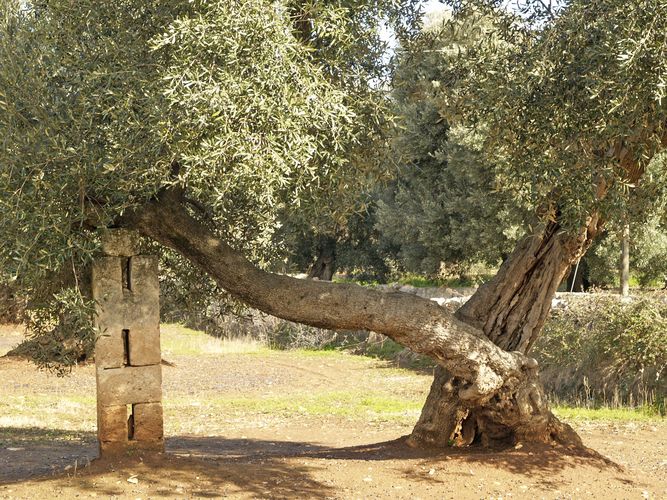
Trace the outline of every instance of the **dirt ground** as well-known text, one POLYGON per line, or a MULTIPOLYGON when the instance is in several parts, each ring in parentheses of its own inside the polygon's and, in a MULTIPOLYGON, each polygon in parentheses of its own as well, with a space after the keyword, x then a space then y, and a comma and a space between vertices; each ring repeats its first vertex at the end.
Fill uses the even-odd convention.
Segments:
MULTIPOLYGON (((572 421, 587 445, 600 454, 574 455, 548 448, 526 446, 494 451, 477 448, 434 450, 412 450, 401 440, 417 417, 431 377, 389 367, 384 362, 337 353, 275 352, 253 347, 219 345, 169 326, 163 329, 163 355, 177 366, 163 366, 166 446, 167 454, 155 456, 134 452, 115 460, 96 460, 94 370, 92 366, 77 367, 69 377, 59 378, 37 370, 29 363, 0 357, 0 498, 70 498, 81 497, 124 498, 408 498, 412 499, 469 498, 667 498, 667 424, 663 421, 572 421)), ((0 326, 0 356, 21 339, 16 327, 0 326)))

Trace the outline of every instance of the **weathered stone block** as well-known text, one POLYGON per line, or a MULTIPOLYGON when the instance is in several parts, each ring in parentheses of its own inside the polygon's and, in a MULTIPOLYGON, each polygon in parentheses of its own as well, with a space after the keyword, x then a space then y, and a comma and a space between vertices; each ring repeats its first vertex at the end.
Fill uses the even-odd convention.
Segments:
POLYGON ((161 357, 160 346, 158 258, 138 255, 138 239, 131 231, 113 229, 105 231, 102 237, 102 250, 108 256, 97 258, 93 265, 93 296, 97 302, 95 322, 100 335, 95 348, 98 402, 98 421, 100 449, 103 454, 122 452, 128 448, 163 451, 163 419, 161 402, 161 357), (128 438, 128 405, 132 405, 132 436, 128 438))
POLYGON ((133 410, 135 427, 134 440, 141 441, 161 441, 163 438, 163 412, 161 403, 140 403, 133 406, 133 410))
POLYGON ((109 307, 112 311, 119 306, 123 299, 123 289, 121 261, 119 257, 99 257, 93 262, 92 269, 92 288, 93 298, 104 308, 109 307))
POLYGON ((104 406, 153 402, 161 402, 161 366, 156 364, 151 366, 114 368, 110 369, 97 369, 97 384, 98 404, 104 406))
POLYGON ((128 426, 127 422, 128 418, 127 409, 127 405, 122 405, 104 406, 98 405, 98 438, 100 442, 128 442, 128 426))
POLYGON ((120 228, 103 230, 101 237, 102 251, 105 255, 121 257, 129 257, 138 254, 138 235, 133 231, 120 228))
POLYGON ((134 294, 144 302, 154 305, 159 304, 158 260, 156 256, 150 256, 138 255, 130 258, 130 264, 131 288, 134 294))
POLYGON ((97 369, 121 368, 124 364, 125 358, 125 351, 123 338, 121 329, 116 328, 112 330, 107 329, 104 335, 98 337, 96 342, 94 356, 97 369))
POLYGON ((156 325, 154 328, 147 328, 133 329, 129 330, 129 357, 131 366, 138 366, 159 365, 161 362, 160 333, 159 326, 156 325))
POLYGON ((117 324, 123 325, 123 328, 132 329, 143 329, 148 330, 150 329, 159 330, 159 313, 158 304, 149 302, 142 300, 140 295, 136 295, 133 293, 128 295, 127 299, 124 305, 125 313, 123 317, 123 321, 117 324))

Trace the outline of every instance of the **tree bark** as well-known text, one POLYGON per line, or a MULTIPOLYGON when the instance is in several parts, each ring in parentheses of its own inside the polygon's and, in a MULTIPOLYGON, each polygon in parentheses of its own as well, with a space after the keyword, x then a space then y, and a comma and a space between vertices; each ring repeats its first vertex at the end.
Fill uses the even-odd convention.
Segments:
MULTIPOLYGON (((435 303, 410 294, 370 290, 354 284, 337 284, 320 281, 303 280, 266 272, 256 267, 187 212, 177 191, 172 190, 123 218, 119 222, 175 250, 213 277, 221 287, 250 306, 284 319, 323 328, 372 331, 383 334, 418 353, 430 356, 453 377, 451 386, 443 387, 443 391, 456 398, 461 414, 481 412, 482 422, 490 428, 512 429, 512 434, 530 440, 545 442, 557 441, 582 445, 573 431, 559 422, 548 409, 542 388, 537 382, 537 362, 520 353, 507 351, 491 342, 478 327, 461 314, 466 323, 435 303)), ((492 288, 487 286, 487 295, 492 295, 492 288)), ((477 314, 473 308, 469 314, 477 314)))
MULTIPOLYGON (((600 223, 595 215, 575 235, 563 231, 557 222, 552 222, 539 234, 528 238, 519 244, 492 280, 484 284, 455 314, 458 319, 483 331, 486 336, 502 349, 526 354, 537 338, 548 316, 553 296, 573 262, 583 255, 598 232, 600 223)), ((527 404, 546 405, 545 401, 527 401, 520 393, 509 399, 496 397, 480 408, 469 410, 457 401, 456 388, 459 380, 440 365, 436 370, 430 394, 410 438, 411 442, 418 445, 444 446, 455 441, 461 444, 469 444, 475 439, 487 444, 499 441, 514 442, 531 438, 517 431, 516 425, 498 425, 497 410, 503 406, 507 412, 511 407, 520 420, 524 411, 531 411, 520 407, 527 404)), ((571 431, 555 424, 552 439, 567 441, 572 440, 571 431)), ((539 386, 537 378, 534 383, 539 386)))
POLYGON ((620 278, 620 293, 621 297, 625 298, 629 296, 630 280, 630 228, 628 222, 624 223, 621 239, 621 255, 620 278))

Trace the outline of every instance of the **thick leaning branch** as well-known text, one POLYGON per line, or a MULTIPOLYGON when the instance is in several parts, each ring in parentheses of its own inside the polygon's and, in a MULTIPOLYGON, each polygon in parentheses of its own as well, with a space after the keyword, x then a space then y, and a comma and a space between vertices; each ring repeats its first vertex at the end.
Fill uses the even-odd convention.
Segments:
POLYGON ((520 354, 502 350, 486 338, 482 332, 458 320, 449 312, 431 301, 405 293, 370 290, 355 284, 342 284, 298 279, 261 270, 219 238, 208 228, 189 214, 176 192, 164 192, 160 198, 147 204, 122 220, 121 224, 134 229, 183 255, 215 279, 220 286, 245 303, 264 312, 287 320, 329 329, 364 330, 381 333, 416 352, 430 356, 454 375, 466 381, 459 392, 460 398, 473 404, 479 404, 491 397, 509 380, 525 379, 525 371, 533 371, 536 366, 535 361, 520 354))

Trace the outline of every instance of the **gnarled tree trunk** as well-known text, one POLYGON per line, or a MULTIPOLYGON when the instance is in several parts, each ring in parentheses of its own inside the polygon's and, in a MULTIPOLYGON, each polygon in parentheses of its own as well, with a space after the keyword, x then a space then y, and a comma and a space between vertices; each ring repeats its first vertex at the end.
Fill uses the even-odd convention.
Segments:
MULTIPOLYGON (((550 310, 552 297, 570 267, 586 250, 599 229, 599 219, 593 216, 577 234, 565 233, 556 222, 550 223, 542 232, 523 241, 503 264, 495 277, 481 287, 455 314, 458 319, 483 331, 486 336, 502 349, 527 354, 542 328, 550 310)), ((513 415, 516 420, 523 418, 523 413, 535 411, 535 407, 546 407, 546 401, 533 399, 536 393, 543 394, 542 390, 527 395, 517 391, 505 399, 498 395, 476 409, 462 402, 457 395, 458 379, 439 366, 436 371, 431 390, 419 420, 410 438, 412 443, 443 446, 455 440, 466 445, 476 438, 487 444, 496 441, 512 441, 525 440, 531 437, 518 432, 515 425, 499 424, 498 411, 513 415)), ((545 425, 541 430, 551 434, 550 439, 567 441, 571 439, 570 431, 561 427, 554 419, 552 429, 545 425)), ((536 378, 532 383, 540 385, 536 378)))
MULTIPOLYGON (((575 235, 564 231, 557 222, 552 222, 540 233, 523 241, 503 264, 497 275, 482 287, 455 315, 458 319, 479 329, 499 347, 526 355, 537 338, 549 313, 553 296, 569 267, 583 255, 601 229, 602 223, 598 214, 593 214, 575 235)), ((525 419, 525 412, 543 413, 538 408, 547 404, 537 394, 543 395, 542 389, 523 394, 521 389, 513 393, 499 394, 476 409, 457 399, 457 378, 440 365, 436 371, 431 390, 419 420, 410 438, 412 443, 442 446, 456 438, 466 444, 476 438, 486 443, 499 440, 525 440, 528 436, 524 432, 527 427, 501 424, 497 413, 502 412, 506 421, 525 419)), ((637 185, 652 154, 657 153, 657 148, 640 162, 634 152, 631 141, 620 138, 604 154, 614 159, 624 171, 628 184, 637 185)), ((550 419, 551 424, 543 425, 531 431, 533 439, 540 432, 547 431, 555 441, 573 439, 571 429, 564 427, 555 419, 550 419)), ((606 196, 608 186, 601 178, 598 182, 596 196, 600 200, 606 196)), ((662 147, 667 147, 667 123, 661 125, 660 142, 662 147)), ((648 136, 657 131, 653 129, 646 131, 648 136)), ((534 385, 541 386, 535 376, 534 385)), ((635 140, 642 141, 641 134, 635 140)))
MULTIPOLYGON (((474 413, 480 417, 475 421, 489 430, 486 434, 496 437, 500 429, 527 440, 581 444, 575 433, 556 419, 548 409, 542 388, 537 381, 537 362, 518 352, 511 352, 493 344, 481 329, 488 323, 493 325, 496 341, 505 345, 531 345, 530 330, 541 321, 549 309, 543 307, 528 315, 515 311, 515 306, 528 308, 529 296, 523 302, 521 290, 529 290, 532 297, 545 298, 548 292, 540 291, 538 284, 528 280, 518 283, 507 274, 516 268, 533 269, 533 273, 540 274, 535 262, 563 260, 561 254, 550 250, 563 237, 551 233, 540 246, 535 239, 524 244, 526 257, 519 262, 517 253, 501 271, 497 286, 488 285, 478 296, 492 297, 498 295, 494 303, 499 307, 483 311, 490 321, 484 322, 480 310, 473 307, 480 299, 473 301, 460 316, 465 322, 433 302, 410 294, 372 290, 353 284, 335 284, 321 281, 301 280, 260 270, 221 240, 207 227, 192 217, 183 205, 181 194, 174 190, 165 192, 156 200, 118 221, 175 250, 212 276, 222 288, 251 306, 281 318, 323 328, 376 331, 417 352, 432 357, 452 377, 449 384, 441 386, 440 400, 455 401, 456 417, 474 413), (526 325, 518 339, 501 327, 510 323, 526 325), (501 284, 508 278, 511 284, 508 290, 501 284)), ((545 272, 553 281, 558 279, 545 272)))

